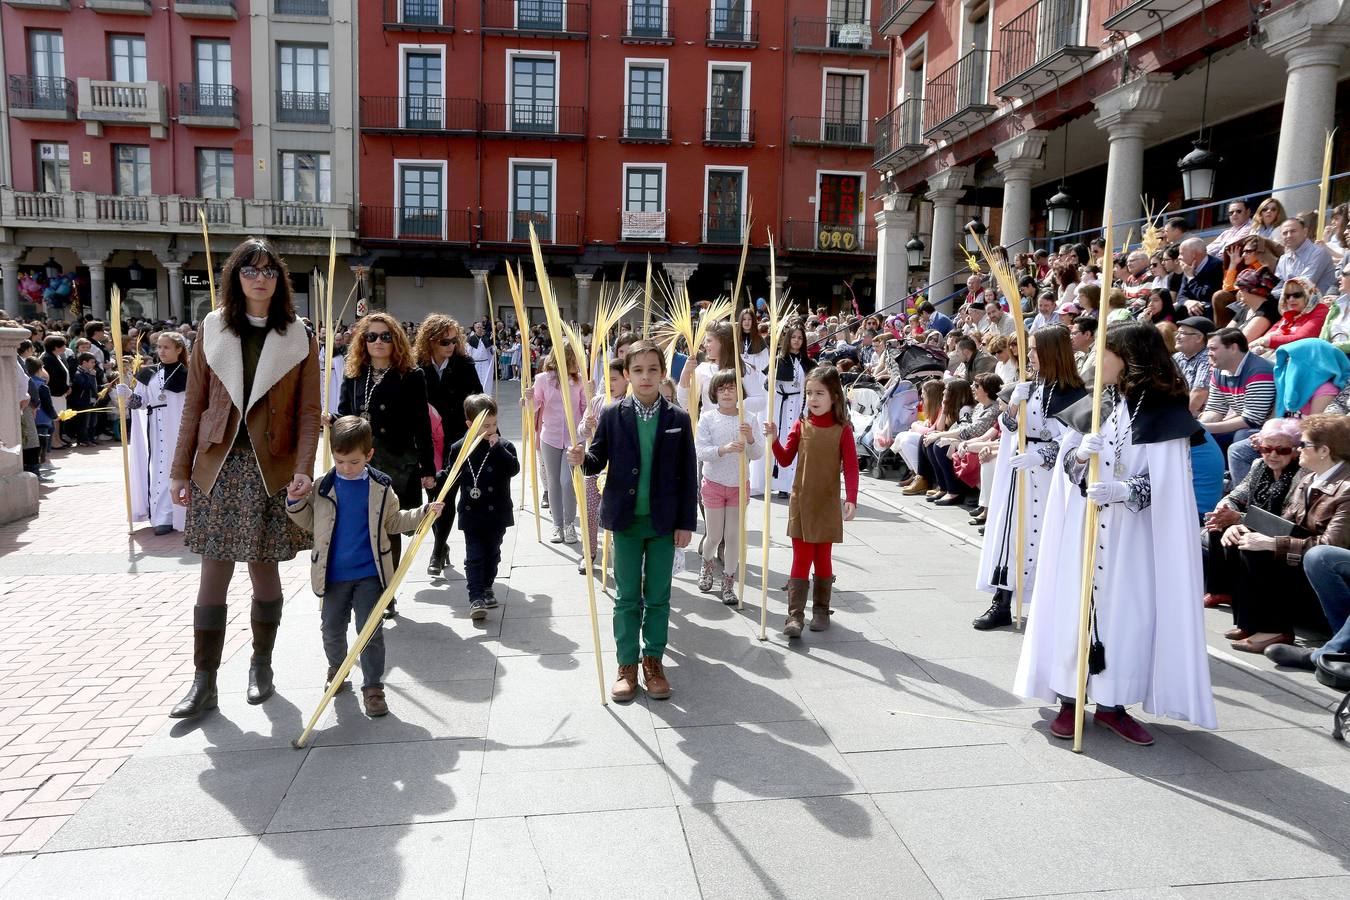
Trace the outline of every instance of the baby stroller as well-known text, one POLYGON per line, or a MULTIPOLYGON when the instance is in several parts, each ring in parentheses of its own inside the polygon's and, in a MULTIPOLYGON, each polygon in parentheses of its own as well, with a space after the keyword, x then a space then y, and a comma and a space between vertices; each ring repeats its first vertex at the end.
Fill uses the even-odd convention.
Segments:
POLYGON ((859 415, 854 415, 854 432, 857 437, 860 466, 865 468, 872 477, 883 479, 887 468, 896 469, 903 467, 903 459, 890 447, 894 438, 908 429, 916 419, 921 387, 928 380, 942 377, 947 369, 946 353, 921 345, 912 343, 888 352, 893 376, 887 389, 881 393, 878 409, 866 421, 867 429, 860 428, 859 415), (884 414, 885 427, 879 427, 883 419, 884 414))

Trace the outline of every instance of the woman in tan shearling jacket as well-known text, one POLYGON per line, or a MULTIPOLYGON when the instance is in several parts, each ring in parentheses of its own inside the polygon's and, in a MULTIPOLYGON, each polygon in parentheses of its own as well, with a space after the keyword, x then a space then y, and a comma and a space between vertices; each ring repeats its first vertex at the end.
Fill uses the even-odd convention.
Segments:
POLYGON ((289 521, 284 508, 287 489, 308 493, 320 428, 320 370, 316 342, 296 316, 286 264, 267 240, 252 238, 239 245, 222 266, 218 308, 203 320, 189 370, 184 411, 170 477, 174 502, 188 507, 185 544, 202 556, 202 571, 194 614, 194 682, 170 716, 189 719, 217 705, 216 672, 220 664, 227 618, 226 593, 236 562, 247 562, 253 593, 251 616, 253 651, 248 683, 247 702, 260 704, 274 692, 271 658, 284 602, 277 564, 312 546, 309 535, 289 521))

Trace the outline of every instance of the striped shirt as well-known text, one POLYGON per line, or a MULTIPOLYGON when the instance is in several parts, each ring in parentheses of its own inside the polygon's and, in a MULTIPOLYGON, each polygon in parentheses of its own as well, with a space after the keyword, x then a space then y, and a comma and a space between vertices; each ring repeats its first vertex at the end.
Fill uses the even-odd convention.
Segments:
POLYGON ((1233 374, 1229 374, 1215 367, 1212 372, 1209 395, 1204 409, 1205 413, 1217 413, 1220 420, 1241 416, 1251 428, 1259 428, 1270 416, 1273 411, 1275 400, 1275 388, 1272 363, 1252 353, 1247 353, 1233 374))

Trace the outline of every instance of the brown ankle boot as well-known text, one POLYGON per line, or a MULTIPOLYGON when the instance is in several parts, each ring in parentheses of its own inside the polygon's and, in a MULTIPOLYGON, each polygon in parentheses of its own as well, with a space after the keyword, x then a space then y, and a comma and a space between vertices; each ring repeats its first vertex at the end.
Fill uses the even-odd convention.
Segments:
POLYGON ((813 580, 812 589, 812 617, 809 628, 813 631, 824 631, 830 627, 830 617, 832 613, 830 606, 833 579, 817 577, 813 580))
POLYGON ((656 657, 644 656, 641 661, 643 672, 644 687, 649 697, 653 699, 668 699, 671 692, 669 683, 664 674, 661 661, 656 657))
POLYGON ((781 633, 790 638, 799 638, 805 623, 806 594, 808 586, 808 579, 789 578, 787 587, 788 598, 788 614, 781 633))
POLYGON ((624 703, 632 701, 636 697, 638 678, 638 664, 619 665, 618 676, 611 689, 611 698, 616 702, 624 703))

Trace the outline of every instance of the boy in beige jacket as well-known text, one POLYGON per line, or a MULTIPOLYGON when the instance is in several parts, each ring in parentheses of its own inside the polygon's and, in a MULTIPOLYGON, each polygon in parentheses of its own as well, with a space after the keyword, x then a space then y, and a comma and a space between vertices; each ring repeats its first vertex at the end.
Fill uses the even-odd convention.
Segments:
MULTIPOLYGON (((306 497, 288 491, 287 513, 297 525, 313 534, 312 587, 321 600, 321 624, 324 649, 329 665, 326 681, 330 684, 347 653, 346 631, 355 613, 355 628, 360 632, 396 568, 387 535, 415 530, 428 508, 438 517, 444 506, 439 502, 403 512, 389 477, 368 465, 373 453, 373 436, 369 423, 359 416, 344 416, 332 423, 330 442, 335 465, 306 497)), ((361 655, 363 705, 368 716, 376 717, 388 714, 382 680, 385 664, 385 653, 381 622, 361 655)), ((344 681, 338 692, 350 689, 344 681)))

